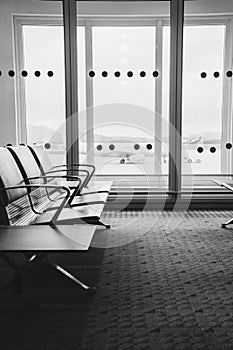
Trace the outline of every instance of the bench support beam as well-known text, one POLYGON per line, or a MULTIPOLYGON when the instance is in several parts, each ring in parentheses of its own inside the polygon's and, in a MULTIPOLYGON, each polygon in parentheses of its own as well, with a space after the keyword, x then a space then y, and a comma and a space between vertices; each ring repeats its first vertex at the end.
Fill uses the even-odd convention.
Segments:
POLYGON ((19 266, 16 265, 11 258, 7 257, 9 256, 1 252, 0 256, 10 267, 14 269, 14 278, 6 284, 0 288, 0 289, 4 289, 13 283, 14 291, 18 294, 22 294, 24 290, 25 285, 28 286, 32 284, 33 280, 35 280, 36 276, 43 265, 52 267, 54 271, 55 270, 60 272, 64 276, 70 280, 90 294, 94 294, 97 288, 88 286, 62 267, 57 264, 52 262, 47 259, 48 253, 43 253, 39 255, 33 255, 31 259, 25 261, 19 266))

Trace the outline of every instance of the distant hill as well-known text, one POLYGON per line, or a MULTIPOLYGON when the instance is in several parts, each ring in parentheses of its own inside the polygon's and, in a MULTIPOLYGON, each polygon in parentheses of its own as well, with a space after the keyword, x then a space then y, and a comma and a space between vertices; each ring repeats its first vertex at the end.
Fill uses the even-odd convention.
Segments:
MULTIPOLYGON (((53 131, 53 129, 43 126, 44 125, 38 126, 28 124, 27 126, 29 138, 30 143, 34 142, 38 143, 45 142, 50 142, 54 144, 64 144, 63 136, 65 133, 62 129, 53 131)), ((109 136, 98 134, 94 134, 94 142, 97 143, 153 143, 155 139, 148 137, 140 137, 132 135, 128 136, 109 136)), ((201 136, 202 137, 201 142, 205 144, 217 144, 221 142, 221 132, 203 132, 201 133, 193 133, 182 138, 185 139, 197 139, 201 136)), ((169 139, 168 135, 163 137, 162 143, 168 143, 169 139)), ((86 138, 85 135, 79 139, 82 142, 86 142, 86 138)))
POLYGON ((153 142, 153 138, 149 138, 133 136, 128 136, 130 137, 124 136, 106 136, 98 134, 95 134, 94 137, 94 142, 100 142, 107 143, 111 142, 120 143, 149 143, 153 142))
POLYGON ((53 129, 45 127, 46 126, 40 125, 42 126, 37 126, 29 124, 27 125, 28 137, 28 142, 31 143, 35 142, 38 143, 45 142, 49 142, 55 144, 62 144, 64 143, 62 135, 62 132, 60 132, 57 130, 54 131, 53 129))

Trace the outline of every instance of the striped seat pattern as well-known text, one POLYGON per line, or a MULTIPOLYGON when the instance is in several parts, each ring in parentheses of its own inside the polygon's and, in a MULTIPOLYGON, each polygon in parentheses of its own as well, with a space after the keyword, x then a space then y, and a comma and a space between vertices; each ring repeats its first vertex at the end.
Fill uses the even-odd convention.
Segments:
MULTIPOLYGON (((29 199, 29 195, 25 195, 12 202, 6 207, 6 211, 10 226, 11 225, 27 225, 35 223, 38 216, 38 214, 33 211, 29 199)), ((60 194, 56 191, 50 191, 48 198, 48 193, 43 189, 37 188, 39 189, 33 190, 30 194, 32 203, 34 208, 36 212, 41 213, 53 205, 53 200, 57 199, 60 194)))
MULTIPOLYGON (((25 185, 25 181, 14 159, 8 149, 4 148, 0 148, 0 225, 26 225, 33 224, 36 220, 39 214, 43 212, 54 204, 54 200, 58 206, 59 204, 59 199, 63 197, 64 191, 51 188, 46 189, 44 188, 24 188, 21 186, 25 185), (5 190, 5 189, 13 186, 19 186, 19 188, 5 190)), ((37 184, 34 180, 33 185, 39 184, 40 185, 44 183, 43 180, 37 180, 37 184)), ((48 183, 51 185, 58 185, 55 180, 48 183)))

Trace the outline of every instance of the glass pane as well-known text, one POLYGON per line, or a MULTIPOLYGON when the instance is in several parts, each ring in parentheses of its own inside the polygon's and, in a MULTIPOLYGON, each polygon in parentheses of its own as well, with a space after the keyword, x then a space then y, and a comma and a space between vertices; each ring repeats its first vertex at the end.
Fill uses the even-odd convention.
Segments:
POLYGON ((85 160, 96 165, 96 173, 102 175, 119 175, 123 174, 136 175, 148 175, 168 176, 168 164, 167 160, 168 148, 168 127, 164 126, 162 120, 163 114, 168 116, 167 94, 169 90, 169 66, 170 52, 167 39, 171 33, 166 32, 166 39, 163 45, 163 33, 162 26, 169 26, 170 6, 170 1, 156 1, 152 3, 134 2, 129 7, 127 3, 122 2, 118 7, 115 3, 99 1, 88 4, 77 4, 78 20, 80 25, 85 25, 85 37, 86 41, 85 54, 86 82, 82 84, 82 89, 85 93, 86 110, 79 110, 80 150, 81 159, 85 160), (165 62, 162 57, 163 52, 167 52, 165 62), (163 63, 167 73, 163 74, 162 69, 163 63), (160 32, 156 31, 159 22, 160 32), (88 10, 88 16, 84 17, 88 10), (166 84, 162 84, 166 79, 166 84))
POLYGON ((64 64, 63 25, 53 26, 45 26, 36 24, 34 25, 23 25, 24 55, 25 69, 29 73, 25 80, 25 90, 27 141, 30 144, 34 143, 45 144, 48 148, 50 145, 49 152, 56 162, 65 155, 65 97, 64 64), (38 71, 39 77, 34 76, 38 71))
POLYGON ((168 174, 169 156, 169 107, 170 85, 170 26, 166 25, 167 26, 163 26, 163 32, 162 40, 163 44, 162 57, 162 84, 161 88, 162 92, 162 108, 161 112, 162 118, 162 157, 162 174, 168 174))
POLYGON ((221 172, 221 161, 220 163, 221 147, 220 143, 221 137, 221 119, 222 97, 223 50, 225 26, 204 25, 197 25, 195 26, 186 26, 184 29, 184 78, 183 82, 184 92, 183 97, 184 101, 183 106, 183 142, 184 146, 187 150, 188 158, 183 157, 183 173, 187 172, 187 164, 191 164, 193 173, 197 174, 204 173, 217 173, 221 172), (198 152, 198 147, 205 146, 207 148, 212 146, 217 148, 212 158, 208 151, 202 154, 198 152), (214 71, 219 72, 220 76, 216 79, 213 75, 214 71), (193 53, 199 52, 198 59, 193 53), (195 97, 196 104, 192 103, 195 97), (206 79, 203 74, 208 74, 206 79))
POLYGON ((200 1, 193 3, 186 1, 185 6, 184 49, 183 55, 184 59, 183 74, 183 122, 182 126, 183 138, 183 155, 182 160, 183 182, 183 186, 191 186, 191 178, 195 186, 209 186, 213 185, 212 179, 215 177, 231 172, 231 150, 226 148, 226 144, 231 142, 231 121, 232 115, 231 110, 232 98, 231 94, 232 80, 231 76, 232 62, 232 50, 230 50, 232 37, 232 14, 233 6, 232 2, 226 0, 220 3, 211 3, 206 0, 200 1), (221 15, 224 11, 225 15, 221 15), (191 175, 195 175, 193 179, 191 175))
POLYGON ((155 91, 154 90, 154 79, 152 73, 155 66, 155 27, 93 27, 93 66, 96 73, 96 77, 93 82, 94 88, 94 105, 98 106, 106 104, 106 107, 98 108, 94 111, 94 121, 95 133, 94 137, 95 158, 95 163, 98 167, 102 167, 102 172, 115 174, 124 172, 135 173, 141 173, 139 167, 134 162, 142 164, 141 171, 146 170, 146 174, 154 172, 152 156, 154 152, 146 148, 153 143, 154 125, 154 120, 153 115, 155 91), (101 76, 106 70, 108 77, 101 76), (98 147, 102 146, 102 149, 98 151, 98 147), (139 75, 146 74, 144 78, 139 75), (130 71, 133 76, 129 77, 130 71), (144 113, 145 117, 141 118, 144 113))
POLYGON ((107 103, 128 103, 142 106, 151 110, 154 108, 154 81, 151 77, 155 64, 155 44, 156 26, 152 27, 93 27, 93 66, 96 73, 96 78, 94 81, 94 104, 99 105, 107 103), (107 82, 100 73, 107 71, 109 76, 107 82), (133 72, 132 80, 127 76, 128 72, 133 72), (140 78, 141 73, 147 74, 144 79, 140 78), (120 75, 118 80, 116 77, 118 71, 120 75))
POLYGON ((86 163, 87 152, 86 145, 86 60, 85 49, 86 51, 85 42, 85 26, 77 25, 77 39, 78 61, 78 108, 79 114, 78 112, 79 134, 79 145, 80 151, 79 149, 80 162, 86 163))
POLYGON ((85 45, 85 26, 78 25, 77 28, 77 39, 78 59, 78 99, 79 111, 83 111, 86 107, 86 96, 85 92, 86 86, 86 66, 85 45))
POLYGON ((63 10, 61 1, 52 2, 34 1, 12 1, 2 0, 0 4, 0 42, 1 46, 0 57, 1 66, 0 81, 0 95, 1 121, 2 127, 0 131, 1 146, 8 144, 31 143, 39 143, 47 146, 54 159, 63 157, 65 153, 65 100, 64 83, 63 10))

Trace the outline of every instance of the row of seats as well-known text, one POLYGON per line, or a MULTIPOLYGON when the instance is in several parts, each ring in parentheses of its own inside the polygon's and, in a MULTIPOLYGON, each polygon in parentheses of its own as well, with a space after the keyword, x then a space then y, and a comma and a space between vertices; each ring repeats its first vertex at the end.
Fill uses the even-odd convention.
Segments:
POLYGON ((0 149, 0 256, 14 271, 13 284, 14 290, 18 293, 22 293, 24 289, 32 284, 43 264, 43 270, 56 271, 56 276, 61 275, 89 293, 94 293, 96 288, 81 281, 75 276, 49 258, 49 253, 87 251, 95 233, 96 225, 102 225, 109 229, 100 219, 103 210, 111 187, 111 182, 93 181, 95 167, 87 164, 60 165, 52 166, 45 150, 40 146, 11 146, 0 149), (23 263, 19 265, 8 255, 12 253, 23 253, 24 257, 23 263))
POLYGON ((14 225, 49 224, 51 225, 87 223, 97 225, 102 225, 109 228, 109 225, 105 225, 100 218, 108 197, 111 186, 111 182, 93 181, 93 177, 95 169, 93 165, 83 164, 62 165, 52 166, 47 154, 42 146, 10 146, 12 147, 0 148, 0 198, 1 202, 0 213, 0 225, 14 225))

